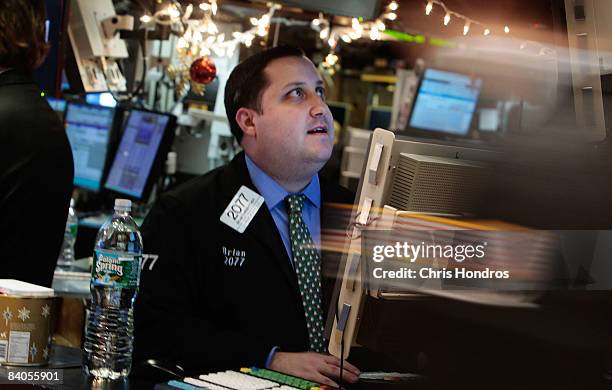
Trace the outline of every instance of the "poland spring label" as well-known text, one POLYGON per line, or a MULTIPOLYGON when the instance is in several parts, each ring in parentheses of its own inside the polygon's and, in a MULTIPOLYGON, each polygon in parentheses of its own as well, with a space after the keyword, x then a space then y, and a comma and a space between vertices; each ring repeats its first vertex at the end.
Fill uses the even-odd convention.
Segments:
POLYGON ((140 264, 141 256, 129 253, 120 253, 103 250, 96 250, 94 254, 94 259, 92 267, 92 283, 96 286, 128 288, 137 288, 139 279, 140 264))

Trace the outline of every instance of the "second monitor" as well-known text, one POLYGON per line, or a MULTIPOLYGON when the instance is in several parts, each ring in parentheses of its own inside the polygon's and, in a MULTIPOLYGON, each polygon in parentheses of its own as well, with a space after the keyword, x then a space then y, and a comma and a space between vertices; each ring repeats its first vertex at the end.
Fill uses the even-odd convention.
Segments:
POLYGON ((480 93, 482 82, 481 78, 474 78, 469 75, 429 68, 424 73, 419 85, 418 91, 412 107, 409 123, 409 130, 414 133, 431 136, 437 134, 456 136, 462 137, 468 135, 480 93))
POLYGON ((173 115, 149 111, 132 109, 125 123, 120 143, 104 186, 107 189, 138 200, 147 200, 156 178, 162 168, 173 139, 176 119, 173 115))
POLYGON ((96 192, 100 190, 105 168, 113 126, 114 111, 110 108, 70 102, 67 104, 65 118, 65 127, 72 151, 75 169, 74 182, 75 186, 96 192))

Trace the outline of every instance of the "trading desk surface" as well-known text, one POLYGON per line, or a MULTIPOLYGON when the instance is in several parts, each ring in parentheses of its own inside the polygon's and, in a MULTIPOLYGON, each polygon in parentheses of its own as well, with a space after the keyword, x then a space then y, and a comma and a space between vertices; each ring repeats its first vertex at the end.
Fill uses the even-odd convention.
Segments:
MULTIPOLYGON (((174 379, 179 382, 179 378, 172 378, 159 371, 150 368, 135 367, 128 380, 118 381, 96 381, 88 377, 82 370, 82 354, 80 349, 53 345, 49 365, 44 367, 31 367, 27 370, 57 369, 62 371, 62 379, 61 383, 46 385, 41 385, 37 388, 74 390, 89 389, 106 389, 111 390, 120 389, 124 390, 133 389, 176 389, 180 387, 166 386, 167 382, 174 379)), ((362 381, 354 385, 344 386, 348 390, 383 390, 387 389, 394 390, 404 389, 409 390, 440 390, 469 388, 473 389, 482 387, 465 387, 465 384, 446 384, 442 385, 437 381, 431 381, 423 377, 419 379, 400 383, 393 383, 372 380, 362 381)), ((2 366, 0 370, 0 388, 7 384, 7 374, 9 370, 19 368, 2 366)), ((499 378, 495 383, 489 383, 487 389, 504 389, 505 378, 499 378)), ((612 388, 612 377, 609 377, 602 388, 612 388)), ((278 390, 283 389, 279 384, 278 390)), ((19 369, 26 369, 24 366, 19 369)), ((551 378, 553 383, 555 378, 551 378)))
MULTIPOLYGON (((80 349, 53 345, 48 366, 41 367, 16 367, 0 366, 0 388, 9 383, 7 379, 9 370, 19 369, 24 370, 61 370, 61 383, 49 384, 41 384, 38 388, 70 390, 99 389, 103 390, 154 389, 178 389, 178 387, 168 386, 164 384, 173 379, 180 381, 179 378, 173 378, 163 372, 150 367, 137 366, 133 368, 132 373, 128 379, 120 381, 97 381, 87 376, 82 370, 82 353, 80 349)), ((396 383, 387 383, 383 381, 369 380, 346 388, 352 390, 387 389, 408 389, 412 390, 431 389, 423 380, 414 380, 409 383, 400 384, 396 383)), ((16 381, 14 385, 26 383, 16 381)))

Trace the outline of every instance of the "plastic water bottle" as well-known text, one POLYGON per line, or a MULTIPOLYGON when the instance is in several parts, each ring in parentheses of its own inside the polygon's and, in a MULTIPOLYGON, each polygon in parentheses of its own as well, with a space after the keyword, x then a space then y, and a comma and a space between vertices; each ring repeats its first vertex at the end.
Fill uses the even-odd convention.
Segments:
POLYGON ((142 238, 137 226, 130 215, 131 201, 118 198, 115 202, 115 213, 101 228, 97 235, 96 239, 90 286, 92 295, 84 345, 84 366, 87 373, 97 378, 116 379, 128 376, 131 368, 133 344, 133 305, 137 294, 140 272, 140 262, 142 255, 142 238))
POLYGON ((64 237, 62 246, 56 267, 61 270, 69 270, 74 261, 74 247, 76 240, 78 228, 78 219, 74 207, 75 207, 75 203, 74 199, 71 199, 64 233, 64 237))

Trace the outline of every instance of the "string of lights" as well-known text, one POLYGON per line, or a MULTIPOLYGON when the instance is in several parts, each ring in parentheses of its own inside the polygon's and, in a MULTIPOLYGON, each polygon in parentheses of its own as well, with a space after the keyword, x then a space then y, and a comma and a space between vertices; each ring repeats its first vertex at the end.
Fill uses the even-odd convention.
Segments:
POLYGON ((311 25, 312 29, 319 31, 319 36, 322 40, 326 41, 330 48, 329 52, 321 65, 325 71, 332 75, 334 74, 339 58, 335 53, 335 49, 340 41, 347 43, 366 37, 374 41, 382 39, 382 34, 386 29, 385 20, 393 21, 397 19, 397 11, 399 8, 397 1, 393 0, 386 6, 381 14, 375 20, 369 21, 363 21, 357 18, 352 18, 351 22, 351 26, 335 26, 330 29, 330 22, 320 13, 318 18, 312 20, 311 25))
MULTIPOLYGON (((176 47, 182 67, 186 67, 193 59, 214 54, 219 57, 226 56, 232 56, 238 45, 243 44, 249 48, 255 38, 267 36, 275 11, 281 8, 279 4, 267 2, 268 12, 258 18, 250 17, 251 28, 245 31, 235 31, 228 40, 224 33, 220 33, 213 19, 218 10, 217 0, 206 0, 197 6, 203 11, 203 16, 197 19, 191 18, 194 6, 190 4, 184 8, 177 0, 167 7, 156 12, 152 15, 146 14, 140 18, 144 28, 157 24, 175 27, 174 33, 179 36, 176 47)), ((331 26, 330 21, 321 12, 310 24, 311 28, 319 32, 320 39, 327 43, 330 49, 322 64, 325 70, 332 74, 338 66, 339 57, 335 53, 338 42, 350 43, 355 40, 368 37, 374 41, 390 38, 382 35, 387 28, 385 22, 397 20, 399 5, 397 1, 392 0, 383 9, 378 17, 373 20, 365 21, 360 18, 352 18, 350 26, 331 26)), ((425 15, 430 16, 435 7, 440 7, 444 14, 443 25, 448 26, 454 18, 464 22, 463 34, 467 35, 477 26, 482 29, 483 35, 488 36, 493 31, 483 23, 451 9, 441 0, 426 0, 425 15)), ((506 34, 510 33, 510 28, 506 25, 503 30, 506 34)))
POLYGON ((266 37, 270 29, 270 24, 274 14, 281 6, 274 3, 267 3, 268 11, 258 18, 250 18, 251 27, 245 31, 232 31, 231 35, 221 32, 213 20, 218 10, 217 0, 207 0, 196 6, 203 11, 198 17, 194 17, 194 4, 189 4, 185 7, 175 0, 169 6, 157 11, 153 15, 145 14, 140 19, 143 28, 148 28, 156 24, 170 27, 173 34, 177 36, 175 47, 178 56, 166 67, 165 72, 169 79, 174 81, 177 95, 182 98, 190 90, 197 94, 203 94, 205 82, 195 79, 191 71, 195 69, 205 68, 207 75, 214 74, 214 62, 208 57, 214 54, 217 57, 232 57, 240 44, 250 47, 256 37, 266 37))
MULTIPOLYGON (((435 6, 441 7, 444 13, 443 25, 447 27, 450 23, 452 18, 463 20, 464 25, 463 30, 463 35, 468 35, 471 30, 473 25, 476 25, 482 28, 483 35, 487 36, 491 34, 492 30, 483 23, 479 21, 452 10, 441 0, 427 0, 427 3, 425 7, 425 15, 430 16, 435 6)), ((504 25, 504 33, 509 34, 510 30, 509 25, 504 25)))
POLYGON ((218 9, 217 0, 208 0, 198 5, 203 12, 203 16, 197 19, 191 18, 193 11, 193 4, 189 5, 183 9, 179 3, 172 4, 152 15, 145 14, 140 19, 145 28, 153 24, 167 25, 174 26, 178 29, 177 33, 179 37, 176 46, 180 56, 194 58, 214 54, 220 57, 227 56, 231 57, 240 43, 249 48, 256 37, 265 37, 268 33, 270 24, 275 11, 281 8, 280 4, 268 3, 268 11, 259 18, 250 17, 251 28, 245 31, 235 31, 228 40, 224 33, 220 33, 213 19, 218 9))

